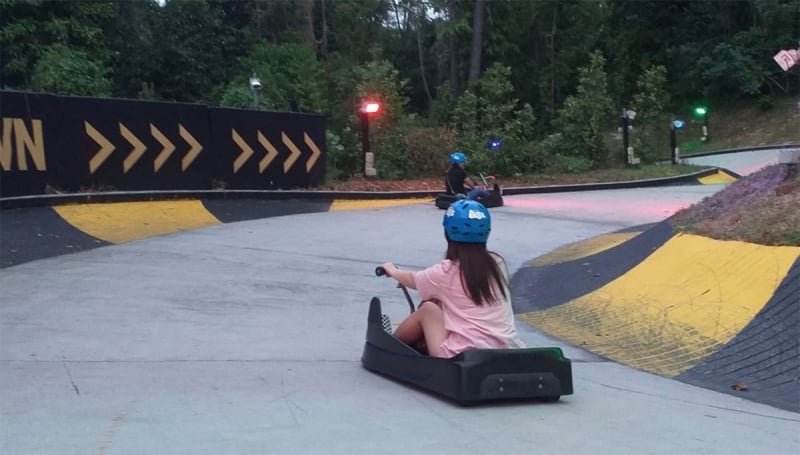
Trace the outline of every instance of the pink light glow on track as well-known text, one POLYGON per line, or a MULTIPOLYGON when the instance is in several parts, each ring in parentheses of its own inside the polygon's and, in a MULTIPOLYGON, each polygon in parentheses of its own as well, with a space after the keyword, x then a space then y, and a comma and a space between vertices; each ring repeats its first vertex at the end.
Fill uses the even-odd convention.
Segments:
POLYGON ((696 201, 696 197, 690 198, 660 194, 649 197, 630 198, 620 193, 604 192, 600 193, 574 193, 527 195, 518 197, 512 196, 504 196, 504 205, 510 208, 517 209, 531 214, 559 218, 594 220, 607 222, 627 220, 644 223, 660 221, 669 217, 678 211, 689 206, 696 201))

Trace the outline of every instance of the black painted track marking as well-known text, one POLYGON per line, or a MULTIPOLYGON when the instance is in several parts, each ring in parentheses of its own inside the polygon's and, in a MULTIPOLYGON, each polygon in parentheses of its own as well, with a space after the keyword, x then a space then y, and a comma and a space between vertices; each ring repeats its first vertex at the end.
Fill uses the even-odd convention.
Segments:
POLYGON ((684 382, 725 393, 731 394, 791 411, 800 412, 800 259, 798 259, 766 305, 740 333, 719 350, 676 378, 684 382), (731 386, 740 383, 748 385, 748 391, 734 391, 731 386))
POLYGON ((45 258, 92 249, 111 244, 88 235, 75 228, 65 221, 51 207, 35 207, 22 209, 9 209, 0 211, 0 267, 7 267, 45 258))

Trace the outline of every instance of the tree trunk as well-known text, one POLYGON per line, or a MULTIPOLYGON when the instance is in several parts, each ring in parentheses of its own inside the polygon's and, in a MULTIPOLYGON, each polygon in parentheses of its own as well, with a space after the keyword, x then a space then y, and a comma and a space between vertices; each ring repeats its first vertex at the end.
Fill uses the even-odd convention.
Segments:
POLYGON ((317 40, 319 47, 320 56, 327 57, 329 48, 327 30, 326 4, 326 0, 320 0, 321 8, 321 22, 322 35, 321 39, 317 40))
POLYGON ((424 23, 424 13, 421 11, 417 11, 416 30, 416 36, 418 56, 419 57, 420 73, 423 86, 427 99, 426 111, 428 111, 433 102, 426 76, 426 70, 424 62, 424 55, 422 43, 422 27, 424 23))
POLYGON ((549 109, 551 115, 555 113, 556 98, 557 98, 556 88, 557 68, 555 58, 555 42, 557 30, 557 18, 559 6, 559 2, 557 0, 554 5, 554 6, 549 45, 550 63, 551 71, 549 109))
POLYGON ((470 64, 467 84, 469 88, 473 88, 480 76, 481 69, 482 51, 483 37, 485 0, 475 0, 473 16, 473 23, 470 64))
MULTIPOLYGON (((459 73, 459 62, 458 41, 455 33, 451 32, 448 38, 450 73, 449 77, 452 94, 457 96, 460 92, 459 73)), ((459 0, 447 0, 447 11, 448 19, 452 25, 456 23, 457 10, 456 3, 459 0)))
POLYGON ((303 11, 304 25, 304 31, 305 39, 307 43, 315 53, 318 53, 318 45, 315 34, 314 27, 314 21, 313 6, 314 0, 301 0, 301 6, 303 11))

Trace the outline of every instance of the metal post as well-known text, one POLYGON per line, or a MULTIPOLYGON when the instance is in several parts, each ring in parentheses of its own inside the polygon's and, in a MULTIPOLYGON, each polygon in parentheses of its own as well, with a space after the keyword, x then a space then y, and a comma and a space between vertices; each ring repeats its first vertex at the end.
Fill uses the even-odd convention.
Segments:
POLYGON ((258 111, 258 106, 259 102, 258 97, 258 93, 261 88, 261 81, 254 71, 250 79, 250 83, 251 89, 253 93, 254 105, 254 109, 258 111))
POLYGON ((671 124, 670 127, 670 136, 671 158, 672 165, 679 164, 679 160, 676 136, 676 131, 675 126, 671 124))
POLYGON ((360 114, 360 119, 362 139, 363 165, 363 173, 366 178, 367 176, 368 161, 367 157, 370 152, 369 129, 369 124, 368 113, 361 111, 360 114))
POLYGON ((625 108, 623 108, 622 115, 622 134, 623 142, 624 160, 626 165, 630 165, 629 154, 629 125, 628 116, 625 108))

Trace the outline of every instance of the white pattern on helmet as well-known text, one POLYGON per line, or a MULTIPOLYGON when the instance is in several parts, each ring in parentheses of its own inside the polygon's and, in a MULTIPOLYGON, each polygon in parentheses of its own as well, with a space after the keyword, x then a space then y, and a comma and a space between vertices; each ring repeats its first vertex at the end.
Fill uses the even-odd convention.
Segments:
POLYGON ((470 209, 468 214, 468 218, 470 219, 474 219, 481 220, 486 218, 486 214, 481 211, 477 210, 472 210, 470 209))

